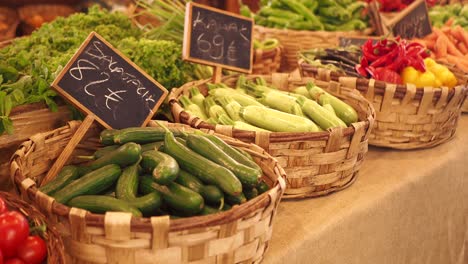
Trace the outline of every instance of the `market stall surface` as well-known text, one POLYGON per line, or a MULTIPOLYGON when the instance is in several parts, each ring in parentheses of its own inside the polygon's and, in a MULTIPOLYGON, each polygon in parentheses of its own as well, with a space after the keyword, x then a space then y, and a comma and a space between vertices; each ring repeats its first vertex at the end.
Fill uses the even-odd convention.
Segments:
POLYGON ((460 118, 457 132, 452 140, 434 148, 409 151, 401 151, 371 147, 361 170, 355 183, 347 189, 321 198, 288 201, 284 200, 280 204, 274 227, 272 240, 263 263, 345 263, 350 264, 381 263, 434 263, 459 264, 468 263, 468 114, 460 118))

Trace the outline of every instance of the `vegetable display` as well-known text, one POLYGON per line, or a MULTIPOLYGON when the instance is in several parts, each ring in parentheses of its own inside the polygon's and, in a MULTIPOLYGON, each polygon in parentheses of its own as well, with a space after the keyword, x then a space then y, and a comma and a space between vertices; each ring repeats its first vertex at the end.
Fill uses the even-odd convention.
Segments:
MULTIPOLYGON (((268 27, 277 28, 285 28, 297 30, 315 30, 338 31, 343 31, 362 30, 368 27, 367 19, 364 12, 367 3, 357 1, 343 0, 325 0, 315 1, 293 0, 272 0, 270 1, 261 1, 261 6, 259 11, 253 16, 256 24, 268 27)), ((251 13, 246 6, 241 6, 241 10, 242 14, 249 16, 251 13)))
MULTIPOLYGON (((185 110, 209 123, 215 124, 230 125, 238 129, 254 131, 293 132, 318 132, 334 127, 345 127, 358 120, 357 112, 350 106, 312 83, 297 88, 290 92, 281 91, 267 84, 263 78, 259 77, 254 81, 247 81, 244 76, 240 76, 236 88, 230 88, 223 84, 208 84, 209 89, 208 95, 203 101, 203 107, 198 107, 197 111, 203 111, 198 115, 189 106, 196 105, 193 103, 189 104, 191 99, 184 95, 179 98, 185 110)), ((191 91, 198 88, 194 87, 190 89, 192 96, 199 94, 191 91)))
POLYGON ((457 4, 443 5, 437 5, 433 7, 428 11, 429 17, 431 22, 434 27, 443 27, 448 21, 451 26, 460 26, 466 30, 468 30, 468 5, 464 4, 456 3, 457 4))
POLYGON ((301 58, 310 65, 313 66, 327 69, 338 72, 343 73, 349 76, 359 77, 360 75, 356 72, 355 67, 360 61, 361 51, 358 46, 349 46, 342 48, 317 48, 306 50, 300 52, 300 58, 301 58))
MULTIPOLYGON (((413 2, 415 1, 413 0, 378 0, 379 4, 379 11, 384 12, 396 12, 400 11, 404 9, 413 2)), ((437 0, 426 0, 426 3, 430 6, 432 6, 436 4, 437 0)), ((375 0, 364 0, 369 3, 375 0)))
POLYGON ((13 262, 31 264, 38 264, 43 263, 47 255, 47 247, 45 241, 40 236, 36 234, 39 229, 35 227, 30 227, 27 219, 20 211, 9 211, 5 204, 5 202, 0 196, 0 263, 6 263, 13 262))
POLYGON ((102 130, 100 137, 104 147, 95 151, 92 156, 76 156, 87 162, 80 165, 66 165, 54 180, 39 188, 47 191, 56 201, 70 206, 77 207, 96 213, 104 213, 108 211, 130 212, 134 217, 161 215, 168 214, 175 217, 181 217, 214 213, 226 210, 232 206, 247 201, 246 197, 252 199, 269 189, 261 179, 262 171, 249 154, 227 144, 215 135, 208 135, 200 131, 189 133, 178 130, 172 131, 164 127, 150 127, 140 128, 136 127, 117 130, 102 130), (79 175, 68 182, 63 180, 77 174, 79 175))
POLYGON ((4 132, 12 133, 13 127, 9 116, 11 109, 15 106, 37 102, 45 102, 53 112, 58 108, 54 99, 56 93, 48 87, 63 67, 90 33, 94 31, 103 37, 127 56, 150 75, 156 79, 168 89, 179 86, 189 81, 205 77, 195 65, 183 61, 181 57, 182 44, 167 40, 153 39, 143 36, 143 31, 132 25, 131 19, 123 13, 101 10, 96 6, 89 9, 87 14, 77 13, 65 18, 59 18, 50 23, 45 24, 29 36, 14 40, 11 44, 0 50, 0 134, 4 132))

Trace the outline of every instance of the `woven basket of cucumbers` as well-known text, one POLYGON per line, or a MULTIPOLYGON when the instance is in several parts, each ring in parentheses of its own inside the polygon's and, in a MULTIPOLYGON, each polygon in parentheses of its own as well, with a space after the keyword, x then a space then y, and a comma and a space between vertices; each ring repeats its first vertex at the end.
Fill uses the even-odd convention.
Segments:
POLYGON ((281 64, 282 52, 282 48, 280 45, 278 40, 274 39, 267 39, 262 41, 258 41, 254 40, 254 55, 252 69, 252 74, 270 74, 276 72, 280 69, 281 64))
POLYGON ((222 263, 257 263, 261 261, 271 238, 273 219, 285 188, 284 172, 275 159, 258 146, 237 140, 206 130, 197 130, 185 125, 151 121, 148 127, 117 130, 104 130, 96 125, 91 127, 74 151, 70 160, 52 180, 43 184, 43 178, 77 129, 81 122, 72 120, 68 125, 46 133, 37 134, 20 146, 11 160, 11 174, 18 189, 28 201, 42 211, 57 227, 64 240, 66 251, 73 263, 178 263, 199 262, 222 263))
MULTIPOLYGON (((424 66, 425 72, 418 70, 399 59, 387 58, 393 54, 380 54, 386 62, 375 68, 367 68, 369 72, 373 72, 372 76, 363 76, 356 69, 355 65, 362 66, 362 54, 379 54, 379 51, 372 52, 373 48, 378 50, 380 43, 368 45, 370 41, 361 48, 353 51, 331 48, 319 50, 302 51, 302 59, 298 62, 301 75, 325 81, 335 81, 357 90, 371 102, 376 110, 376 124, 369 138, 369 144, 377 146, 398 149, 414 149, 434 147, 451 139, 455 134, 461 111, 468 111, 468 103, 463 104, 468 93, 468 75, 455 66, 417 55, 410 58, 409 52, 404 56, 396 55, 400 58, 405 58, 409 62, 416 62, 424 66), (312 52, 313 60, 309 56, 312 52), (388 70, 399 68, 399 70, 388 70)), ((408 51, 415 48, 415 42, 405 46, 410 47, 408 51)), ((373 65, 374 61, 368 60, 369 66, 373 65)), ((406 40, 400 40, 402 48, 406 40)), ((395 44, 389 44, 392 48, 395 44)), ((425 49, 420 50, 425 53, 425 49)))
POLYGON ((245 142, 257 144, 277 159, 287 174, 287 187, 284 198, 299 198, 325 195, 345 188, 351 185, 355 179, 367 152, 367 139, 373 124, 375 114, 372 106, 355 90, 335 82, 324 82, 309 78, 297 78, 283 73, 275 73, 271 75, 236 75, 224 77, 220 84, 213 84, 208 80, 192 82, 171 91, 168 99, 175 120, 193 127, 211 129, 221 134, 227 135, 245 142))

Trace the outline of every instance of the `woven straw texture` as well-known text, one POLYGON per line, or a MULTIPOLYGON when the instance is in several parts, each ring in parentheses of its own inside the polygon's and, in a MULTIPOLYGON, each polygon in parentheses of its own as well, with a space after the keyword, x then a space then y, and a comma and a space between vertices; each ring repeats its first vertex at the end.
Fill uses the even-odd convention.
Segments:
MULTIPOLYGON (((80 122, 72 120, 68 125, 46 133, 37 134, 21 145, 12 158, 11 165, 11 175, 24 198, 28 200, 47 215, 48 219, 54 223, 64 239, 66 251, 70 258, 70 263, 123 263, 127 264, 162 263, 259 263, 267 248, 272 234, 273 219, 285 187, 285 173, 276 160, 257 146, 241 142, 221 135, 230 145, 237 146, 251 153, 264 172, 263 178, 272 188, 265 193, 245 203, 225 212, 211 215, 177 219, 171 219, 167 216, 146 218, 134 218, 128 213, 108 212, 104 215, 100 214, 93 214, 79 208, 70 208, 55 202, 54 199, 36 190, 36 183, 40 182, 79 126, 80 122)), ((99 146, 98 137, 100 129, 93 125, 75 150, 74 155, 89 155, 99 146)), ((165 123, 171 129, 182 129, 186 131, 194 129, 184 125, 165 123)), ((157 125, 150 121, 150 125, 157 125)))
POLYGON ((297 68, 298 52, 302 50, 314 48, 338 46, 338 36, 348 37, 353 36, 361 36, 370 34, 371 30, 367 30, 362 32, 358 31, 340 32, 317 31, 295 30, 269 28, 256 25, 254 27, 254 38, 258 39, 277 38, 283 47, 283 52, 281 66, 280 70, 284 72, 289 72, 297 68))
POLYGON ((9 160, 19 145, 24 141, 34 134, 51 130, 64 125, 71 117, 70 109, 66 106, 59 106, 58 111, 56 112, 52 112, 42 103, 36 103, 15 107, 12 111, 10 115, 14 128, 13 134, 9 134, 5 133, 0 136, 0 190, 9 190, 14 186, 10 181, 9 164, 9 160))
MULTIPOLYGON (((355 108, 358 113, 360 121, 352 124, 349 128, 337 128, 324 132, 289 133, 281 132, 257 132, 234 129, 230 126, 216 125, 216 126, 206 123, 184 111, 177 99, 183 94, 188 95, 191 87, 198 87, 202 94, 207 95, 207 80, 188 83, 177 89, 173 89, 168 97, 174 119, 178 122, 189 124, 194 127, 212 129, 219 133, 233 137, 242 141, 257 144, 277 159, 286 172, 287 176, 287 187, 284 198, 298 198, 320 196, 344 189, 354 182, 367 150, 367 139, 374 120, 375 113, 372 107, 358 92, 334 82, 322 82, 307 78, 303 79, 291 77, 287 74, 276 73, 268 76, 261 76, 269 83, 282 90, 289 90, 313 80, 319 86, 343 100, 355 108)), ((228 76, 221 81, 234 88, 238 76, 228 76)), ((252 75, 246 78, 251 79, 258 76, 252 75)))
POLYGON ((262 74, 266 75, 271 74, 278 71, 281 65, 282 51, 282 47, 279 46, 275 48, 267 50, 259 49, 255 49, 253 62, 252 73, 255 74, 262 74))
POLYGON ((369 144, 377 146, 399 149, 412 149, 432 147, 438 145, 451 139, 455 133, 462 106, 468 92, 466 80, 456 69, 451 68, 458 78, 459 84, 454 89, 429 87, 417 88, 412 84, 402 85, 397 85, 371 79, 347 77, 327 69, 313 67, 301 61, 299 61, 300 71, 303 76, 314 77, 321 80, 333 80, 349 87, 355 88, 371 102, 376 110, 376 123, 369 139, 369 144))
POLYGON ((10 211, 18 211, 25 215, 29 222, 31 226, 36 227, 45 226, 46 228, 45 232, 41 233, 34 233, 35 235, 39 235, 43 238, 47 245, 47 261, 46 263, 63 264, 65 263, 65 256, 64 245, 61 237, 58 232, 43 214, 32 205, 29 203, 10 193, 4 192, 0 192, 0 196, 5 202, 10 211))

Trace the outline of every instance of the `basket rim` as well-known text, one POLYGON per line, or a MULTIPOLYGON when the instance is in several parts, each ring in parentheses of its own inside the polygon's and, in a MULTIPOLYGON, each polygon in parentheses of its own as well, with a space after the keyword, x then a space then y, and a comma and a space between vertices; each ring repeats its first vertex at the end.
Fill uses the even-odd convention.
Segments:
MULTIPOLYGON (((228 223, 242 218, 261 208, 266 208, 277 200, 281 200, 283 194, 286 188, 286 174, 275 158, 256 145, 249 143, 243 143, 259 152, 261 150, 260 155, 266 156, 270 162, 274 164, 274 173, 278 176, 272 187, 266 192, 240 205, 234 205, 231 210, 224 211, 219 213, 203 216, 195 216, 169 220, 169 232, 173 232, 196 228, 200 228, 214 226, 228 223), (276 199, 271 198, 276 196, 276 199)), ((22 182, 26 180, 31 179, 24 176, 20 168, 18 160, 21 157, 15 153, 10 161, 11 175, 17 188, 18 188, 32 199, 36 199, 40 192, 35 183, 29 186, 25 190, 22 182)), ((153 228, 151 224, 151 218, 161 216, 145 217, 137 218, 132 216, 131 221, 131 232, 150 232, 153 228)), ((97 214, 86 211, 85 219, 87 226, 98 227, 104 227, 105 223, 105 214, 97 214)), ((67 218, 72 208, 57 202, 51 197, 44 194, 48 198, 52 199, 51 213, 67 218)), ((37 134, 21 144, 18 149, 30 147, 34 144, 27 144, 35 137, 45 136, 68 127, 72 127, 73 123, 77 125, 81 124, 81 121, 70 121, 66 125, 48 132, 37 134)), ((180 126, 184 129, 193 130, 198 130, 185 124, 175 123, 170 124, 180 126)), ((222 137, 227 137, 216 133, 215 134, 222 137)), ((229 139, 236 141, 240 141, 236 139, 229 139)))
MULTIPOLYGON (((331 80, 339 82, 344 79, 356 81, 356 89, 362 92, 366 92, 370 82, 374 82, 375 89, 375 93, 383 95, 385 92, 387 85, 396 85, 395 93, 393 98, 403 99, 409 86, 413 85, 401 84, 393 84, 383 81, 372 79, 373 78, 355 77, 349 76, 329 69, 321 68, 312 65, 308 63, 303 59, 298 60, 298 66, 301 76, 303 76, 305 71, 311 72, 315 74, 319 74, 319 71, 327 75, 329 75, 331 80)), ((430 88, 434 89, 434 99, 438 100, 441 96, 443 89, 448 89, 447 100, 449 100, 454 96, 455 92, 455 87, 461 87, 465 92, 468 92, 468 86, 464 84, 459 84, 453 88, 441 87, 422 87, 416 88, 414 99, 418 100, 422 99, 425 92, 425 88, 430 88)), ((468 79, 468 73, 461 72, 459 69, 454 66, 453 68, 459 71, 464 77, 464 78, 468 79)), ((445 65, 451 67, 451 65, 445 65)))
MULTIPOLYGON (((290 141, 313 140, 327 140, 331 135, 331 130, 326 131, 316 132, 267 132, 271 143, 277 143, 290 141)), ((376 117, 376 113, 372 104, 370 103, 361 95, 355 94, 361 97, 364 102, 366 102, 370 111, 367 111, 367 120, 363 120, 356 122, 345 128, 334 128, 342 130, 343 136, 349 136, 355 133, 354 125, 363 125, 365 130, 371 128, 372 124, 376 117)), ((184 87, 191 86, 198 86, 210 82, 212 79, 201 80, 187 83, 180 87, 172 89, 168 97, 168 102, 172 109, 176 104, 180 106, 176 94, 178 91, 184 87)), ((180 112, 180 117, 181 117, 187 120, 193 120, 189 124, 203 129, 216 130, 217 125, 212 125, 185 111, 180 112)), ((232 127, 232 137, 237 138, 255 138, 258 132, 238 129, 232 127)), ((325 83, 322 81, 307 77, 300 77, 300 79, 289 74, 288 74, 288 81, 302 81, 313 80, 315 83, 320 82, 325 83)), ((223 81, 229 78, 236 78, 241 74, 237 74, 223 77, 221 81, 223 81)), ((252 74, 254 75, 249 75, 250 77, 265 76, 271 76, 269 75, 252 74)), ((271 75, 280 74, 286 74, 284 73, 274 73, 271 75)))

